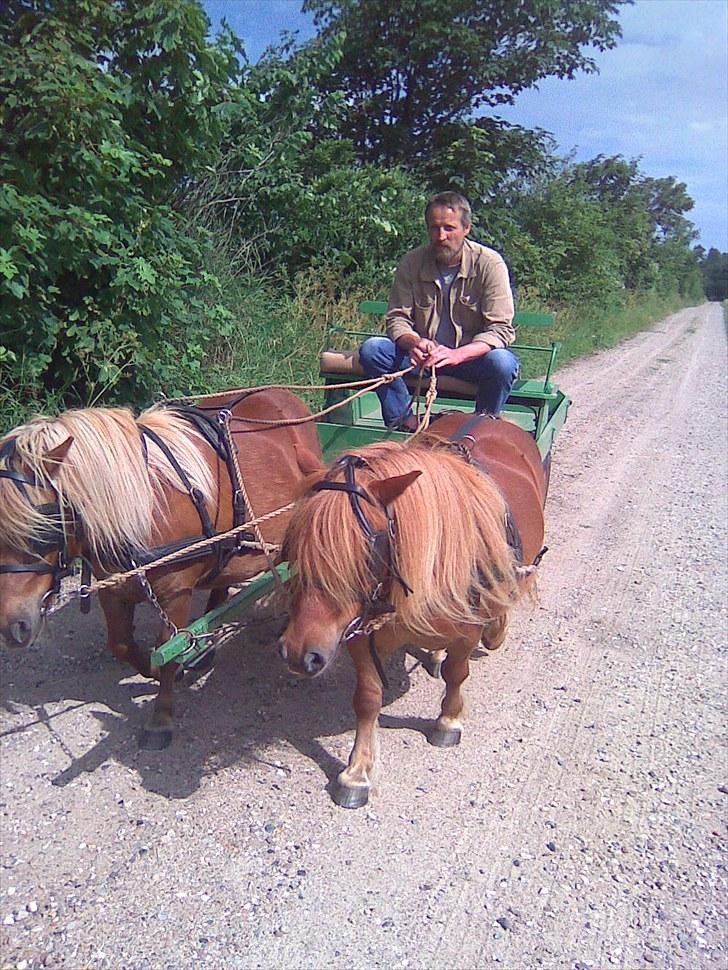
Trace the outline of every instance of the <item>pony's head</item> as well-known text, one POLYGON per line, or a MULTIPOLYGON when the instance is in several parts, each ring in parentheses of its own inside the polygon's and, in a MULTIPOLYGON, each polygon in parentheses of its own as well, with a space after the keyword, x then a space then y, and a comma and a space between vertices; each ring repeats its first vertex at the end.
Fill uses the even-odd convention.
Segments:
MULTIPOLYGON (((136 420, 129 409, 90 408, 70 410, 56 417, 36 417, 0 440, 0 631, 10 643, 27 647, 38 634, 49 592, 57 589, 71 559, 82 553, 96 571, 106 572, 126 569, 131 551, 148 547, 154 534, 166 525, 169 515, 167 492, 183 488, 174 468, 153 441, 145 449, 136 420)), ((211 470, 193 441, 199 437, 182 418, 163 408, 151 408, 139 416, 146 426, 154 429, 178 455, 189 479, 211 506, 216 501, 217 489, 211 470)))
POLYGON ((394 442, 378 443, 351 453, 349 462, 337 461, 326 474, 327 487, 319 491, 323 472, 314 475, 310 490, 295 507, 284 541, 284 554, 292 566, 290 622, 281 639, 281 652, 293 671, 315 677, 332 661, 343 638, 353 629, 383 580, 387 587, 386 603, 393 608, 397 623, 414 636, 437 637, 447 625, 482 625, 509 611, 518 596, 515 559, 507 541, 504 500, 493 482, 445 445, 429 442, 408 447, 394 442), (388 534, 390 521, 393 527, 384 568, 370 533, 388 534), (352 494, 351 459, 356 464, 352 494), (355 511, 353 495, 358 496, 359 512, 355 511))
POLYGON ((340 529, 335 520, 341 509, 341 503, 318 501, 317 527, 331 540, 338 532, 336 565, 340 568, 318 569, 328 555, 325 550, 312 561, 308 557, 312 549, 308 542, 302 542, 306 516, 293 518, 284 544, 285 554, 293 564, 291 622, 281 638, 280 652, 292 671, 309 676, 319 675, 334 658, 340 644, 374 606, 375 599, 385 585, 389 594, 393 582, 399 581, 395 562, 393 504, 422 473, 415 469, 406 474, 377 479, 370 478, 365 489, 355 481, 355 468, 368 467, 354 456, 345 456, 334 465, 334 475, 323 476, 323 468, 312 474, 307 483, 311 497, 332 490, 347 495, 354 529, 340 529), (346 468, 345 481, 341 482, 337 473, 346 468))
POLYGON ((67 523, 57 485, 59 471, 73 443, 73 437, 67 436, 58 445, 41 449, 32 459, 19 448, 16 437, 7 437, 0 444, 0 593, 0 636, 11 646, 26 647, 34 641, 41 627, 44 605, 50 594, 58 589, 68 551, 67 523))

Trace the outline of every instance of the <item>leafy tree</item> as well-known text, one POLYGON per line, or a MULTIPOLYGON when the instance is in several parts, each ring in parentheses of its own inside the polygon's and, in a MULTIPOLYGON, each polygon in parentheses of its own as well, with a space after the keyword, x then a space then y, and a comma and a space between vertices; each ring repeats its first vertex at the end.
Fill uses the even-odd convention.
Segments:
POLYGON ((190 220, 211 230, 234 275, 254 271, 290 277, 311 267, 322 269, 331 277, 370 278, 389 265, 421 236, 425 192, 412 176, 401 170, 358 164, 351 143, 330 137, 337 125, 343 102, 336 92, 323 95, 317 83, 334 69, 341 55, 341 38, 293 52, 288 44, 268 51, 260 63, 245 68, 241 83, 219 110, 226 120, 222 157, 207 177, 189 184, 183 203, 190 220))
POLYGON ((627 160, 619 156, 608 157, 601 155, 593 160, 572 166, 569 179, 575 190, 602 205, 615 233, 615 250, 620 260, 620 273, 625 286, 634 290, 656 287, 663 290, 683 290, 687 276, 695 279, 695 260, 690 255, 689 243, 696 237, 695 229, 684 214, 693 208, 693 201, 687 193, 686 186, 672 177, 656 179, 643 175, 637 159, 627 160))
POLYGON ((521 269, 520 277, 551 304, 608 304, 615 293, 623 287, 616 235, 607 210, 599 202, 576 190, 568 176, 568 171, 535 185, 517 201, 514 212, 518 225, 531 241, 532 262, 521 269))
POLYGON ((173 201, 180 180, 212 161, 220 125, 213 110, 223 97, 237 66, 231 44, 207 42, 207 20, 198 4, 185 0, 13 0, 0 29, 0 125, 4 133, 0 163, 0 320, 8 384, 20 384, 31 397, 47 389, 60 390, 70 402, 94 401, 114 386, 123 397, 195 373, 203 357, 210 319, 224 327, 226 316, 214 298, 214 281, 202 274, 204 243, 187 233, 173 201))
POLYGON ((322 84, 324 91, 342 90, 346 96, 346 113, 339 135, 352 140, 361 160, 389 164, 400 161, 408 167, 433 155, 434 133, 443 126, 457 124, 470 117, 475 110, 513 102, 517 94, 549 76, 572 77, 579 71, 595 71, 595 62, 586 52, 614 47, 621 31, 614 16, 623 0, 571 0, 567 3, 550 0, 397 0, 304 0, 304 9, 312 14, 323 39, 345 31, 342 59, 322 84))
POLYGON ((696 247, 696 254, 702 272, 705 296, 710 301, 723 301, 728 300, 728 253, 720 252, 716 247, 711 247, 706 254, 702 247, 696 247))

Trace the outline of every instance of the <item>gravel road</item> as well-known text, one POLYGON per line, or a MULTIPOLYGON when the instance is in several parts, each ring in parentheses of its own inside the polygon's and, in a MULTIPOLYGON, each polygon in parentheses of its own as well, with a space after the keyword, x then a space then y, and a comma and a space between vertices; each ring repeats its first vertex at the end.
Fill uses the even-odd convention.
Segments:
MULTIPOLYGON (((178 735, 166 753, 141 752, 134 737, 154 689, 107 657, 98 609, 85 618, 72 607, 54 616, 33 651, 2 653, 0 967, 116 970, 278 968, 470 970, 474 968, 726 968, 726 816, 728 777, 725 737, 728 435, 725 332, 720 305, 708 304, 680 312, 617 348, 561 369, 558 382, 574 399, 569 419, 556 444, 547 513, 548 543, 537 604, 518 613, 505 647, 475 660, 467 688, 468 718, 461 746, 444 751, 427 745, 422 729, 439 708, 440 687, 412 660, 393 662, 380 730, 383 769, 379 794, 359 812, 336 808, 325 788, 348 755, 352 739, 351 672, 345 656, 328 676, 312 683, 292 679, 274 650, 281 620, 260 618, 242 641, 226 645, 213 672, 179 689, 178 735)), ((152 613, 145 612, 140 626, 152 633, 152 613)))

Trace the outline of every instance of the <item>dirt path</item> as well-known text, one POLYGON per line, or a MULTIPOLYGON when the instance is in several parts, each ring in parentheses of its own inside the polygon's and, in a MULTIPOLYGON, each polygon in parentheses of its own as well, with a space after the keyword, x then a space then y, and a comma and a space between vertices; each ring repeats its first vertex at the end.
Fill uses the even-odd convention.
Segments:
POLYGON ((558 380, 575 401, 567 424, 557 443, 548 506, 548 543, 538 607, 518 615, 506 647, 473 663, 466 736, 457 750, 432 749, 423 738, 423 721, 437 711, 440 688, 409 661, 394 668, 380 734, 384 769, 380 795, 358 813, 334 807, 324 787, 349 752, 351 674, 345 661, 321 682, 292 680, 273 651, 279 624, 265 623, 244 644, 227 646, 214 671, 181 691, 178 734, 171 750, 157 755, 139 751, 134 736, 151 689, 139 678, 125 678, 105 652, 98 614, 58 613, 35 651, 2 655, 2 861, 0 893, 0 967, 35 968, 267 968, 557 968, 727 967, 725 862, 728 771, 725 738, 727 396, 725 332, 719 305, 681 311, 623 346, 561 370, 558 380))

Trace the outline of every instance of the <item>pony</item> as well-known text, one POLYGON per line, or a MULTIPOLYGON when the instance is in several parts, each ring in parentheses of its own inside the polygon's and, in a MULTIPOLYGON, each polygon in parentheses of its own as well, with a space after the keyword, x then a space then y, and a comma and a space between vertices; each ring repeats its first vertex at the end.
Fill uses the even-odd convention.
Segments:
POLYGON ((355 668, 356 686, 353 701, 357 731, 347 767, 339 774, 333 796, 338 805, 355 809, 367 803, 378 758, 376 726, 383 700, 384 660, 400 647, 414 644, 445 657, 440 670, 446 687, 440 711, 427 740, 438 747, 458 745, 462 735, 463 684, 468 676, 470 657, 479 643, 492 650, 503 643, 511 610, 533 586, 543 540, 546 481, 541 456, 532 438, 514 424, 480 415, 473 417, 462 414, 440 417, 435 434, 402 442, 385 441, 353 450, 325 468, 308 461, 309 474, 286 531, 283 554, 289 559, 291 596, 289 622, 280 639, 280 652, 294 674, 318 676, 330 665, 342 644, 346 644, 355 668))
POLYGON ((145 676, 160 680, 150 722, 141 730, 140 745, 157 751, 171 743, 176 662, 152 670, 149 657, 133 639, 134 606, 151 593, 165 617, 158 643, 189 621, 193 589, 211 589, 207 610, 223 603, 229 586, 245 581, 271 566, 268 545, 278 546, 286 528, 289 512, 260 523, 260 534, 244 533, 184 554, 185 547, 288 505, 304 475, 296 457, 299 447, 309 458, 322 454, 309 408, 289 391, 271 388, 212 398, 201 406, 166 404, 153 406, 136 417, 126 408, 94 408, 69 410, 56 417, 37 417, 0 438, 0 634, 10 646, 27 647, 37 638, 50 602, 77 556, 83 561, 82 589, 87 590, 91 572, 98 580, 180 550, 181 558, 146 573, 147 585, 132 577, 98 592, 112 654, 145 676), (281 422, 279 427, 255 422, 281 422))

